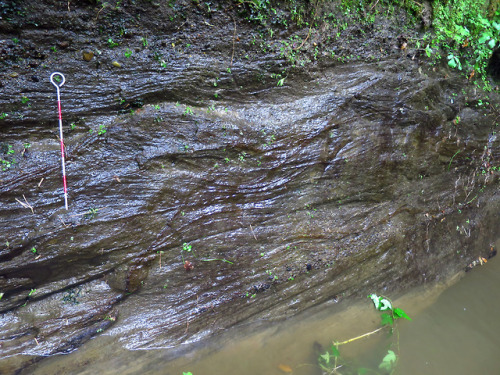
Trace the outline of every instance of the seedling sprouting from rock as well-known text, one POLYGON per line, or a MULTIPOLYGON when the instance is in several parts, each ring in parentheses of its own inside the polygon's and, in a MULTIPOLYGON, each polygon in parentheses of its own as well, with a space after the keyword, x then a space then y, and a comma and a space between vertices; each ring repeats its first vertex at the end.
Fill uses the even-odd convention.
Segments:
POLYGON ((105 134, 106 132, 106 126, 101 124, 100 126, 99 124, 98 135, 100 136, 105 134))
POLYGON ((184 257, 184 252, 190 253, 192 250, 192 245, 191 245, 187 243, 183 243, 181 251, 181 255, 182 261, 186 270, 187 271, 192 270, 190 269, 194 268, 190 262, 185 260, 184 257), (191 267, 186 267, 186 265, 188 262, 191 267))

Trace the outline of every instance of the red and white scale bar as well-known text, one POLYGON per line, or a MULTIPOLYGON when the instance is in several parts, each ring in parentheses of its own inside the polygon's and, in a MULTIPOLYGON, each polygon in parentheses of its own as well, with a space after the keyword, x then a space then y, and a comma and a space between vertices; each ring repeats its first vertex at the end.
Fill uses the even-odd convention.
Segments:
POLYGON ((65 82, 65 78, 63 74, 59 72, 55 72, 51 74, 50 79, 51 83, 56 87, 57 93, 58 112, 59 126, 59 133, 61 152, 61 161, 63 180, 64 195, 65 203, 65 207, 68 211, 67 186, 65 166, 65 151, 63 138, 62 115, 60 95, 60 88, 65 82), (56 81, 55 76, 60 76, 60 82, 56 81))

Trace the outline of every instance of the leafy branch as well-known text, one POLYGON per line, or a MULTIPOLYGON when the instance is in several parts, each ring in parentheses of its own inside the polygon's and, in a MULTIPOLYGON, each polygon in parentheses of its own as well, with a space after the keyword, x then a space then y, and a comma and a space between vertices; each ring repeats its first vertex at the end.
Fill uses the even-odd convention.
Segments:
MULTIPOLYGON (((373 331, 342 341, 333 341, 331 347, 326 352, 319 355, 318 362, 319 367, 323 370, 323 374, 333 375, 340 374, 338 369, 347 367, 347 363, 341 355, 339 347, 373 335, 385 329, 390 328, 392 333, 395 329, 394 325, 396 320, 401 318, 411 320, 404 310, 393 307, 392 303, 388 298, 374 294, 368 296, 372 301, 376 309, 382 312, 381 317, 381 326, 373 331)), ((359 374, 393 374, 397 363, 398 356, 394 350, 389 349, 376 370, 368 368, 359 368, 356 373, 359 374)), ((398 334, 396 343, 397 351, 399 351, 399 336, 398 334)))

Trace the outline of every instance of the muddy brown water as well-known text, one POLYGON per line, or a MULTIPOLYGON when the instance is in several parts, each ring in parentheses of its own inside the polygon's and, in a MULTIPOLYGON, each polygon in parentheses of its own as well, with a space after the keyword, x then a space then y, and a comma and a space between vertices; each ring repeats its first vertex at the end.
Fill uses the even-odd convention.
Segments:
MULTIPOLYGON (((377 328, 378 317, 369 300, 357 302, 349 307, 340 308, 330 303, 281 323, 262 322, 235 327, 214 340, 205 340, 203 344, 138 351, 127 351, 114 336, 104 335, 94 339, 72 354, 52 357, 28 372, 35 375, 62 374, 73 374, 134 375, 181 374, 190 370, 194 375, 222 375, 235 373, 243 375, 272 374, 282 374, 291 369, 294 374, 312 375, 321 373, 315 362, 318 344, 326 348, 334 339, 339 341, 359 335, 377 328)), ((394 304, 404 309, 413 318, 411 322, 403 321, 398 324, 400 341, 400 357, 395 374, 416 375, 426 374, 431 375, 449 374, 462 375, 476 374, 495 375, 500 367, 500 358, 496 354, 500 344, 500 320, 494 315, 499 308, 500 292, 497 286, 500 281, 500 260, 494 257, 485 265, 474 269, 465 275, 458 276, 447 284, 439 284, 432 287, 415 289, 395 300, 394 304)), ((390 341, 384 334, 377 334, 341 348, 341 352, 360 364, 377 366, 390 341)))

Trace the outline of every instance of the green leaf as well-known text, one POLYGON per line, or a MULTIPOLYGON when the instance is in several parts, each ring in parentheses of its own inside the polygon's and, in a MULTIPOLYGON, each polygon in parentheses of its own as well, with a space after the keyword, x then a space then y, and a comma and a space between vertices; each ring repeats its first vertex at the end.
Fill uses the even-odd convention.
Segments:
POLYGON ((373 371, 373 370, 366 368, 359 368, 357 371, 358 375, 363 375, 367 374, 371 371, 373 371))
POLYGON ((492 49, 494 48, 496 44, 496 40, 494 39, 492 39, 488 42, 488 46, 492 49))
POLYGON ((405 311, 399 308, 395 308, 393 311, 394 315, 398 318, 404 318, 411 321, 412 320, 405 312, 405 311))
POLYGON ((329 352, 328 351, 324 354, 320 355, 320 359, 321 357, 327 365, 330 363, 330 357, 331 357, 329 352))
POLYGON ((425 51, 428 57, 432 57, 431 56, 433 52, 429 45, 427 45, 425 49, 425 51))
POLYGON ((334 357, 340 357, 340 353, 338 349, 338 348, 333 345, 332 344, 331 350, 334 357))
POLYGON ((397 359, 396 355, 392 350, 388 350, 388 353, 383 359, 379 366, 379 369, 388 371, 389 372, 390 372, 397 359))
POLYGON ((392 305, 390 301, 387 299, 379 296, 375 294, 372 294, 367 297, 372 300, 374 304, 376 309, 381 311, 390 310, 392 309, 392 305))
POLYGON ((183 372, 183 375, 194 375, 190 372, 183 372))
POLYGON ((497 31, 500 31, 500 23, 498 23, 494 21, 493 20, 492 25, 497 31))
POLYGON ((447 56, 448 60, 448 65, 453 68, 456 68, 457 66, 457 61, 455 60, 457 60, 455 56, 451 54, 447 56))
POLYGON ((470 35, 470 33, 468 29, 464 26, 458 26, 457 29, 458 32, 461 36, 466 37, 470 35))
POLYGON ((491 34, 485 32, 485 34, 484 32, 480 38, 479 37, 478 43, 484 43, 490 39, 492 38, 491 34))
POLYGON ((379 310, 381 311, 392 310, 392 305, 390 301, 388 299, 384 298, 380 300, 380 306, 379 310))
POLYGON ((383 313, 381 316, 381 325, 383 326, 387 325, 391 325, 392 327, 394 319, 393 318, 390 314, 386 313, 383 313))
POLYGON ((380 297, 375 294, 372 294, 368 296, 373 302, 377 311, 380 307, 380 297))

